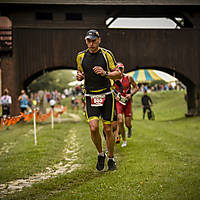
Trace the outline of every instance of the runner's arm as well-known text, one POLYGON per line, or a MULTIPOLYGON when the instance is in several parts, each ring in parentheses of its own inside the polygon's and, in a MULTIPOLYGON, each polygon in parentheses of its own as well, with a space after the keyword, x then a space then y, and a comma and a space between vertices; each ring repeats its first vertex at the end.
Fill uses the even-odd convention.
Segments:
POLYGON ((130 83, 130 87, 126 94, 126 98, 128 99, 132 99, 131 98, 135 93, 138 93, 136 92, 140 89, 139 88, 131 76, 128 76, 129 81, 130 83), (133 90, 131 87, 132 85, 134 88, 133 90))
POLYGON ((82 54, 78 54, 77 59, 76 57, 77 69, 77 73, 76 78, 78 81, 82 81, 84 78, 84 74, 83 69, 81 63, 81 58, 82 60, 81 55, 82 54))
POLYGON ((8 102, 10 104, 12 104, 12 100, 10 96, 8 102))
POLYGON ((106 77, 107 78, 114 80, 120 79, 122 78, 122 74, 118 67, 117 68, 117 63, 114 56, 111 51, 107 51, 107 52, 106 56, 107 54, 108 64, 108 72, 105 71, 104 77, 105 75, 106 77))
POLYGON ((122 76, 122 75, 121 71, 117 68, 111 69, 113 70, 109 72, 104 70, 101 66, 95 66, 93 69, 96 74, 100 74, 100 75, 109 79, 116 80, 116 79, 120 79, 122 76))
POLYGON ((131 84, 134 88, 131 93, 131 97, 132 96, 138 92, 139 91, 139 87, 138 86, 132 77, 130 77, 131 84))
POLYGON ((121 79, 122 78, 122 74, 120 70, 118 68, 114 68, 112 71, 108 72, 105 72, 105 73, 104 77, 106 75, 106 79, 107 78, 114 80, 121 79), (107 76, 106 74, 107 73, 107 76))
POLYGON ((26 95, 26 97, 27 101, 30 101, 29 97, 26 95))
POLYGON ((77 73, 76 78, 78 81, 82 81, 84 78, 84 73, 78 70, 77 73))
POLYGON ((21 95, 18 97, 18 101, 21 101, 22 100, 22 96, 21 95))
POLYGON ((148 98, 152 106, 153 104, 152 99, 148 96, 150 98, 148 98))

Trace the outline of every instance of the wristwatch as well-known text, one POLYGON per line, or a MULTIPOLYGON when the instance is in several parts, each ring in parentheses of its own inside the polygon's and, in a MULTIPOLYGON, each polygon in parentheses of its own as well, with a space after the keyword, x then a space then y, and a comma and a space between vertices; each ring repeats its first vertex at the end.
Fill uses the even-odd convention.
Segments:
POLYGON ((109 76, 108 75, 108 71, 105 71, 105 77, 109 76))

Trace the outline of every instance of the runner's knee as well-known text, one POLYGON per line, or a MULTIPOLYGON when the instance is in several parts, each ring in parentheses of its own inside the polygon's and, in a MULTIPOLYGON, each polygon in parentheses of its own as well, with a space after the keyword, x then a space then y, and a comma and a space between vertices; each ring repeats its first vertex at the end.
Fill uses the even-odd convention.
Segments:
POLYGON ((95 121, 91 121, 89 125, 90 125, 90 130, 92 133, 98 131, 99 127, 97 122, 96 121, 94 122, 95 121))
POLYGON ((98 130, 98 126, 90 126, 91 133, 92 132, 96 132, 98 130))
POLYGON ((123 124, 123 115, 119 114, 118 117, 118 122, 119 124, 123 124))
POLYGON ((123 124, 123 120, 124 119, 120 118, 118 120, 119 125, 122 125, 123 124))

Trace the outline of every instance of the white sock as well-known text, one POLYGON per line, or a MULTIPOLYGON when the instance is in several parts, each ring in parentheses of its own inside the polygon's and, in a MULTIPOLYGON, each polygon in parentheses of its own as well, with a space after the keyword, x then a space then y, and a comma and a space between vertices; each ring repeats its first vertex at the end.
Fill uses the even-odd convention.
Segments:
POLYGON ((110 158, 107 159, 109 160, 113 160, 114 162, 114 157, 110 158))
POLYGON ((102 152, 100 153, 97 154, 104 157, 104 152, 102 152))

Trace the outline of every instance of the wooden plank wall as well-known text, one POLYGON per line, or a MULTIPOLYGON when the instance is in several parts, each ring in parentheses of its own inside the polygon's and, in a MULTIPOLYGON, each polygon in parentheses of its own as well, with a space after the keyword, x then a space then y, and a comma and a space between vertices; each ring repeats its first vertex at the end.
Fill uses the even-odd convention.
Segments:
MULTIPOLYGON (((130 71, 138 67, 156 67, 169 73, 175 70, 180 75, 184 83, 188 79, 197 85, 199 84, 200 70, 199 66, 200 62, 198 55, 200 51, 200 30, 118 30, 99 29, 102 39, 102 46, 111 50, 114 54, 117 60, 122 62, 127 66, 126 71, 130 71)), ((76 30, 72 29, 73 30, 31 29, 25 29, 21 28, 15 30, 14 35, 16 48, 13 50, 16 58, 16 66, 23 82, 37 72, 50 68, 58 68, 75 69, 76 67, 75 59, 78 52, 86 48, 84 38, 87 29, 76 30)))

